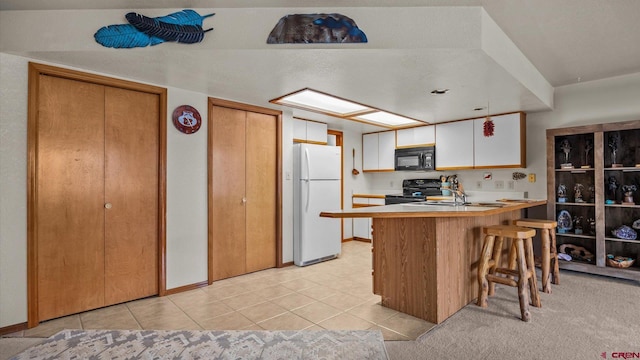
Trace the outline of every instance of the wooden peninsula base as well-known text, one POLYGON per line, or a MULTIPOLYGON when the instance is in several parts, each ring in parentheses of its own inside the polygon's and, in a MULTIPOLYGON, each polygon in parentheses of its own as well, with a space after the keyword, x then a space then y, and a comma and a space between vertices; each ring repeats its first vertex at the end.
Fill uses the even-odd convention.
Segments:
POLYGON ((323 212, 320 216, 331 217, 362 217, 367 216, 373 218, 373 292, 382 297, 382 305, 433 323, 439 324, 476 298, 478 294, 477 269, 483 240, 481 235, 482 227, 490 225, 507 224, 512 220, 522 218, 523 209, 534 206, 545 205, 546 201, 533 201, 529 203, 509 204, 502 208, 484 209, 476 208, 449 210, 434 207, 434 211, 429 211, 431 207, 424 207, 421 212, 407 206, 393 205, 371 208, 367 210, 347 210, 332 212, 323 212))

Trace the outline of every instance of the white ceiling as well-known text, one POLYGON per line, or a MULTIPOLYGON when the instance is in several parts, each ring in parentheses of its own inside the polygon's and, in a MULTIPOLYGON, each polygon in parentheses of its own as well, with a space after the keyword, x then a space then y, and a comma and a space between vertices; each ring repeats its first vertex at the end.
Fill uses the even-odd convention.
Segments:
MULTIPOLYGON (((267 100, 304 87, 313 88, 390 111, 431 122, 436 122, 483 115, 487 112, 473 112, 473 108, 490 104, 491 113, 518 111, 545 111, 552 106, 532 80, 541 75, 551 87, 640 72, 640 0, 372 0, 368 1, 348 0, 262 0, 191 0, 0 0, 0 10, 35 10, 42 10, 105 9, 105 21, 91 24, 94 29, 114 23, 109 17, 113 9, 130 9, 144 14, 159 9, 191 8, 196 9, 212 9, 218 14, 204 24, 214 27, 214 36, 208 35, 201 45, 164 44, 153 49, 136 50, 81 48, 29 45, 29 38, 16 45, 4 30, 0 36, 0 50, 52 62, 163 85, 183 88, 223 98, 276 108, 267 100), (356 13, 372 8, 385 8, 389 11, 404 10, 409 24, 421 24, 409 33, 397 34, 397 42, 393 41, 393 30, 384 33, 385 22, 371 22, 371 16, 351 16, 369 38, 369 44, 304 47, 287 45, 271 47, 263 45, 268 32, 253 34, 262 44, 254 45, 230 41, 228 31, 234 27, 230 14, 278 13, 277 17, 290 14, 293 8, 311 13, 322 11, 341 12, 341 7, 356 13), (473 36, 482 25, 469 20, 469 7, 482 6, 491 18, 517 47, 512 53, 526 57, 534 67, 521 69, 517 57, 487 49, 483 38, 473 36), (446 6, 449 10, 440 22, 421 13, 427 6, 446 6), (451 93, 443 97, 433 97, 427 92, 439 87, 451 88, 451 93), (424 28, 419 19, 411 19, 414 13, 424 18, 424 28)), ((332 128, 371 131, 377 129, 296 110, 293 115, 332 123, 332 128)), ((385 14, 385 9, 376 9, 377 13, 385 14)), ((119 13, 124 22, 124 10, 119 13)))

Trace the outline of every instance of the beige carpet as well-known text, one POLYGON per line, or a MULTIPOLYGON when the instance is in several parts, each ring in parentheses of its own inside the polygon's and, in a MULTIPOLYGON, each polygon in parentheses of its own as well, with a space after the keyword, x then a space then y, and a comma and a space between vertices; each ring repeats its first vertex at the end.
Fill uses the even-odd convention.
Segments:
POLYGON ((340 360, 345 359, 358 360, 362 359, 383 360, 387 358, 381 331, 320 330, 316 331, 206 331, 176 330, 155 331, 149 330, 64 330, 13 357, 15 360, 38 359, 232 359, 236 360, 251 359, 275 360, 280 359, 331 359, 340 360))
POLYGON ((541 293, 542 308, 531 307, 532 320, 528 323, 521 321, 516 288, 502 287, 497 290, 495 296, 489 298, 489 307, 484 309, 471 304, 414 341, 386 342, 387 351, 391 360, 466 359, 600 359, 603 352, 608 360, 620 355, 612 353, 636 352, 636 358, 640 358, 640 286, 637 282, 625 281, 561 270, 560 279, 562 284, 552 287, 553 294, 541 293))

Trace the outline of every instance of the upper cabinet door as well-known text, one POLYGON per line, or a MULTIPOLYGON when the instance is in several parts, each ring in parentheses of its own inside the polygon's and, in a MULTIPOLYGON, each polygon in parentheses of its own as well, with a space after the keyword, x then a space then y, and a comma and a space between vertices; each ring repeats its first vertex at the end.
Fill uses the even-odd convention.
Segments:
POLYGON ((309 143, 325 145, 327 144, 327 131, 328 127, 327 124, 313 121, 309 121, 301 119, 293 118, 293 141, 296 142, 309 143))
POLYGON ((307 142, 314 143, 323 144, 327 144, 327 124, 323 123, 316 122, 310 121, 306 121, 306 138, 307 142))
POLYGON ((384 170, 393 171, 395 167, 395 152, 396 142, 395 131, 388 131, 379 133, 378 134, 378 170, 384 170))
POLYGON ((363 134, 362 138, 363 150, 362 155, 362 165, 363 171, 378 170, 378 133, 372 134, 363 134))
POLYGON ((435 164, 437 170, 466 169, 471 169, 474 165, 474 120, 467 120, 441 124, 436 124, 436 160, 435 164))
POLYGON ((526 161, 525 154, 526 150, 525 137, 525 117, 523 113, 510 114, 490 117, 494 124, 494 136, 484 136, 483 127, 486 118, 474 119, 474 141, 475 151, 474 162, 475 168, 494 168, 498 167, 521 168, 526 167, 526 161))
POLYGON ((305 142, 307 138, 307 124, 306 126, 307 121, 299 119, 294 118, 293 121, 293 136, 294 142, 305 142))
POLYGON ((413 128, 396 130, 396 134, 397 148, 425 146, 435 145, 435 126, 422 126, 413 128))

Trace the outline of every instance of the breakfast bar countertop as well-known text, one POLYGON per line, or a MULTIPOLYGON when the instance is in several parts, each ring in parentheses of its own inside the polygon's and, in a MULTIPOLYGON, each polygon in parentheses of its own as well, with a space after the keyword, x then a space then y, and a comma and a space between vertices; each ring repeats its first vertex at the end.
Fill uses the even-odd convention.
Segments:
POLYGON ((365 217, 372 218, 372 259, 373 293, 381 296, 381 305, 436 324, 440 323, 478 297, 477 268, 483 241, 481 228, 485 226, 510 223, 514 220, 522 218, 528 208, 546 204, 547 200, 517 199, 503 199, 496 201, 455 206, 450 202, 440 200, 321 212, 320 216, 331 218, 352 218, 365 217))
POLYGON ((547 201, 543 199, 502 199, 494 202, 471 202, 466 205, 460 205, 454 206, 450 203, 433 201, 419 202, 369 207, 363 207, 351 209, 321 211, 320 217, 337 218, 397 218, 420 217, 469 217, 499 214, 504 212, 529 208, 541 205, 545 205, 547 201))

